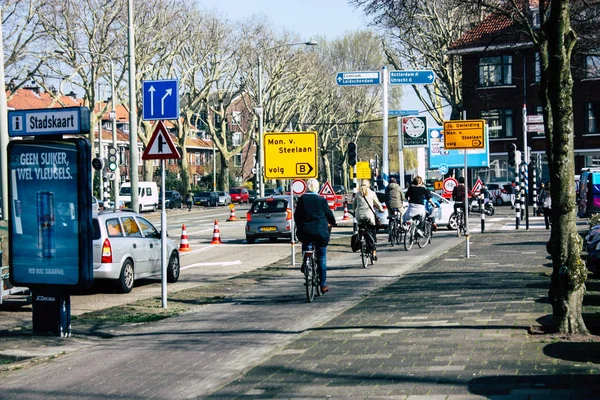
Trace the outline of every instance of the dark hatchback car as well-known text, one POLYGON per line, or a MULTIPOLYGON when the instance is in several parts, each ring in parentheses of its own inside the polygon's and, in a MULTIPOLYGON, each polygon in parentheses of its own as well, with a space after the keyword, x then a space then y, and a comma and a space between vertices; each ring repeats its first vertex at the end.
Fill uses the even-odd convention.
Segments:
POLYGON ((249 244, 253 244, 258 238, 268 238, 271 242, 275 242, 280 238, 291 239, 291 227, 292 213, 289 204, 290 197, 286 196, 271 196, 258 198, 254 201, 246 216, 246 227, 245 229, 246 239, 249 244))
POLYGON ((204 206, 211 207, 216 207, 219 200, 219 196, 217 192, 203 191, 194 193, 194 205, 204 206))
MULTIPOLYGON (((171 190, 169 191, 165 191, 165 208, 168 209, 178 208, 182 208, 184 200, 179 192, 175 190, 171 190)), ((161 207, 161 198, 159 195, 159 201, 158 206, 161 207)))

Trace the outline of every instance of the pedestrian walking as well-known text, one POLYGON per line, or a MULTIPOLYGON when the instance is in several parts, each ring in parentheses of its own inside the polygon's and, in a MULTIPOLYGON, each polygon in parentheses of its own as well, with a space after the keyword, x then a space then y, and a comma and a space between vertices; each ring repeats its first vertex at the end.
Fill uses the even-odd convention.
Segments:
POLYGON ((186 197, 186 202, 188 209, 189 212, 191 212, 193 201, 193 195, 192 191, 189 191, 186 197))
POLYGON ((536 203, 537 208, 536 212, 536 216, 541 216, 543 213, 543 205, 542 192, 544 191, 545 187, 544 183, 540 183, 540 186, 536 203))
POLYGON ((544 185, 544 189, 540 192, 540 200, 542 203, 544 219, 546 229, 550 229, 552 213, 551 206, 550 181, 549 181, 544 185))

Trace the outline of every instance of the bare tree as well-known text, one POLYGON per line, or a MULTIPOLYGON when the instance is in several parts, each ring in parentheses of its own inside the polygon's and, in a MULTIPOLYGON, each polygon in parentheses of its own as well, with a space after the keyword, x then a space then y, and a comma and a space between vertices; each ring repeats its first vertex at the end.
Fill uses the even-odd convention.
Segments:
POLYGON ((447 54, 448 47, 465 32, 471 24, 481 19, 477 12, 465 12, 465 7, 448 0, 434 0, 430 1, 412 0, 403 1, 383 0, 375 2, 368 0, 349 0, 351 4, 363 9, 365 13, 373 18, 373 25, 381 29, 384 37, 383 43, 388 62, 398 70, 417 70, 425 68, 433 70, 437 76, 433 85, 411 85, 416 95, 438 124, 442 125, 444 118, 442 99, 451 107, 451 119, 458 119, 462 106, 462 96, 460 88, 461 74, 460 57, 447 54))

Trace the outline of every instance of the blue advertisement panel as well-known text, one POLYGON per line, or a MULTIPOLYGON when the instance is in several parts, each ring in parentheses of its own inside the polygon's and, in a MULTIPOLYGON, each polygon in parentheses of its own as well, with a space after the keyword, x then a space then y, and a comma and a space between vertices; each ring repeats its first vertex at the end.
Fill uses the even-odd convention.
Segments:
MULTIPOLYGON (((454 168, 464 167, 464 150, 444 150, 444 132, 442 127, 428 128, 429 142, 429 169, 434 169, 438 168, 442 165, 447 167, 454 168)), ((487 131, 486 134, 486 143, 484 149, 468 149, 467 160, 468 167, 489 167, 489 147, 487 141, 487 131)))
POLYGON ((84 286, 92 280, 91 237, 91 190, 90 185, 91 163, 89 159, 89 140, 80 138, 52 141, 10 141, 8 149, 9 198, 10 276, 12 282, 24 286, 47 285, 84 286))

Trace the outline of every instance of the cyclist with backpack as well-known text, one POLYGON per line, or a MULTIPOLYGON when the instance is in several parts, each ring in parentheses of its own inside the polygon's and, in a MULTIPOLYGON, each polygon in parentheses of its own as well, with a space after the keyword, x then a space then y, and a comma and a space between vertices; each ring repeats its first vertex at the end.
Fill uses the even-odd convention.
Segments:
POLYGON ((413 180, 409 188, 406 193, 406 197, 409 203, 409 206, 403 217, 403 222, 405 223, 415 217, 420 216, 419 224, 417 227, 416 233, 418 237, 423 237, 423 229, 425 221, 426 212, 425 203, 428 202, 434 207, 435 207, 430 191, 424 186, 422 178, 420 176, 416 176, 413 180))

